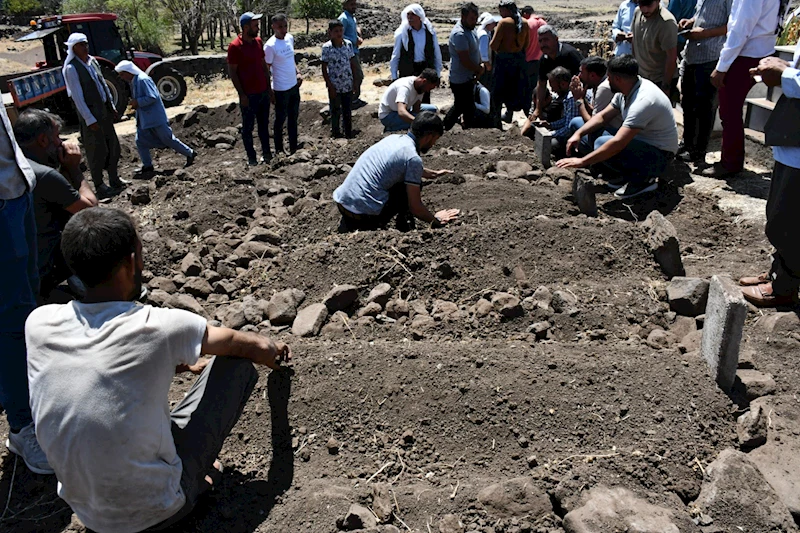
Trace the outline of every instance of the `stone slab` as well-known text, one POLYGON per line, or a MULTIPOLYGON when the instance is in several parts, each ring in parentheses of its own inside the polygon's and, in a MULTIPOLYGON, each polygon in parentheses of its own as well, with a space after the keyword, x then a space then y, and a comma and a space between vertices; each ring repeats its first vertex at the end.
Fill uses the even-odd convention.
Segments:
POLYGON ((548 129, 540 127, 534 127, 534 147, 535 153, 540 160, 544 168, 549 168, 551 165, 552 137, 552 133, 548 129))
POLYGON ((706 314, 701 345, 701 354, 708 364, 711 374, 724 392, 730 393, 735 381, 743 326, 747 315, 747 305, 738 286, 729 278, 717 276, 713 276, 710 283, 706 314))

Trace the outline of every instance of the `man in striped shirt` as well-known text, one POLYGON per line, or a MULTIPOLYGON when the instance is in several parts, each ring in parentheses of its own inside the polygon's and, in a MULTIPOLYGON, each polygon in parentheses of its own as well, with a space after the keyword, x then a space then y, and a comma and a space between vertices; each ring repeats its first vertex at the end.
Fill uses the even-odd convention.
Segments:
POLYGON ((711 82, 711 75, 715 68, 725 41, 725 37, 733 0, 699 0, 693 18, 679 20, 679 30, 689 30, 686 36, 688 42, 684 51, 682 91, 682 99, 681 103, 684 115, 683 145, 679 149, 679 156, 685 161, 703 164, 714 122, 716 88, 711 82))
POLYGON ((776 34, 780 19, 780 0, 734 0, 728 25, 728 34, 716 66, 711 76, 711 81, 719 91, 720 113, 723 124, 722 159, 720 164, 704 169, 703 176, 722 178, 743 171, 745 156, 745 140, 742 108, 748 93, 755 83, 749 70, 757 67, 761 59, 773 54, 775 50, 776 34))

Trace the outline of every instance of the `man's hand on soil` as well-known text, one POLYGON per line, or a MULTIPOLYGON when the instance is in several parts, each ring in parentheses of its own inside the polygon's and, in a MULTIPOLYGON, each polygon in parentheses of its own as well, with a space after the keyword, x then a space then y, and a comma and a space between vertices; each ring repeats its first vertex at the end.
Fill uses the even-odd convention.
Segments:
POLYGON ((566 158, 558 161, 556 164, 559 168, 568 169, 576 169, 584 167, 583 160, 582 158, 566 158))
POLYGON ((446 224, 453 221, 457 219, 460 213, 460 209, 446 209, 438 212, 434 215, 442 224, 446 224))
POLYGON ((453 170, 445 169, 442 169, 438 170, 434 170, 430 171, 430 174, 432 178, 436 178, 440 177, 444 175, 453 174, 454 172, 453 170))
POLYGON ((274 341, 268 338, 262 338, 262 345, 258 351, 250 359, 255 363, 265 365, 276 370, 281 368, 281 362, 290 360, 292 356, 289 346, 282 342, 278 341, 274 341))

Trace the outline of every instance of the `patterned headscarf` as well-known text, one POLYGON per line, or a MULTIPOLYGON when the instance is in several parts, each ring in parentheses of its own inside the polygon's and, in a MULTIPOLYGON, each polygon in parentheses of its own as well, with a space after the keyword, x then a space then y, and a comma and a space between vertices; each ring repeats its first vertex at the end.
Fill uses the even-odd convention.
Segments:
POLYGON ((408 48, 408 31, 411 27, 408 21, 408 14, 413 13, 421 19, 423 27, 427 28, 430 33, 435 36, 436 34, 435 30, 432 24, 426 17, 424 10, 420 4, 410 4, 404 8, 401 14, 401 24, 395 32, 395 37, 400 36, 403 48, 407 50, 408 48))

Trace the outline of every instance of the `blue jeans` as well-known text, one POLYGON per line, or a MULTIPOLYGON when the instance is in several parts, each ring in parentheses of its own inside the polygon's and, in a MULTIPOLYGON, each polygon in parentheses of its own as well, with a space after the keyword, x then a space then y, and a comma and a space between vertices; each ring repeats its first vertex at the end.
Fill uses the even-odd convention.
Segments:
MULTIPOLYGON (((615 128, 609 127, 604 130, 598 130, 582 137, 578 149, 578 153, 581 157, 587 155, 593 151, 595 143, 600 136, 605 135, 615 135, 619 131, 615 128)), ((570 122, 567 140, 582 127, 586 124, 582 117, 576 117, 570 122)), ((572 157, 572 154, 567 154, 567 157, 572 157)))
POLYGON ((279 155, 283 150, 283 126, 288 116, 288 127, 287 125, 290 152, 293 153, 298 149, 298 127, 300 100, 299 86, 296 84, 294 88, 284 91, 275 91, 275 118, 273 136, 275 146, 275 150, 279 155))
POLYGON ((271 152, 269 142, 269 111, 270 101, 269 94, 266 90, 265 92, 256 94, 248 95, 248 107, 241 106, 243 123, 242 128, 242 138, 244 146, 248 159, 252 161, 256 161, 256 154, 253 142, 253 131, 256 121, 258 124, 258 134, 260 141, 263 155, 265 159, 271 159, 271 152))
MULTIPOLYGON (((400 131, 406 131, 410 128, 410 124, 401 118, 399 114, 395 111, 391 111, 385 118, 380 119, 385 128, 385 132, 400 131)), ((431 104, 421 104, 420 111, 428 111, 437 112, 438 108, 431 104)), ((414 115, 413 111, 411 115, 414 115)))
POLYGON ((0 348, 0 401, 6 412, 9 425, 12 430, 17 431, 31 423, 32 417, 29 402, 26 350, 24 332, 25 322, 31 311, 35 309, 39 286, 37 259, 37 236, 32 196, 29 192, 19 198, 11 200, 0 200, 0 240, 3 244, 3 259, 0 263, 0 348))
POLYGON ((152 166, 152 159, 150 154, 150 150, 156 148, 170 148, 174 150, 185 157, 191 156, 192 150, 177 138, 168 124, 163 124, 156 127, 144 129, 137 129, 136 138, 136 146, 143 166, 152 166))
MULTIPOLYGON (((634 138, 621 152, 609 159, 597 164, 599 170, 609 172, 623 178, 630 183, 640 183, 661 176, 667 168, 674 155, 669 152, 661 150, 652 145, 638 139, 634 138)), ((615 136, 611 132, 606 131, 594 142, 594 150, 598 149, 611 140, 615 136)))

